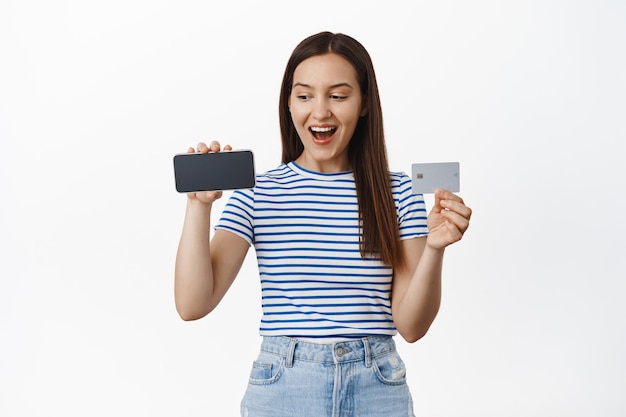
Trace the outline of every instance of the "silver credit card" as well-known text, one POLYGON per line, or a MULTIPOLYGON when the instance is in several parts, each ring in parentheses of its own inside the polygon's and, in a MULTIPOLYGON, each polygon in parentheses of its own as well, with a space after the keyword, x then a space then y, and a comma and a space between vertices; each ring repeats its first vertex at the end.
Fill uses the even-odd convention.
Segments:
POLYGON ((422 194, 433 193, 437 188, 445 189, 452 192, 460 192, 460 166, 459 162, 438 162, 436 163, 416 163, 412 164, 412 190, 414 194, 422 194))

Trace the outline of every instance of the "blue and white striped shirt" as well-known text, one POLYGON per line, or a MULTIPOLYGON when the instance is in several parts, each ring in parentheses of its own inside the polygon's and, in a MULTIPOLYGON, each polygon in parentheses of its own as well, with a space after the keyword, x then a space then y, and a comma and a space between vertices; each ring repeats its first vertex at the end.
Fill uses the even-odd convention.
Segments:
MULTIPOLYGON (((226 205, 216 228, 233 232, 255 247, 262 290, 262 316, 259 334, 266 336, 284 336, 313 338, 360 337, 372 335, 396 335, 396 329, 392 320, 390 299, 393 270, 381 262, 379 258, 362 258, 359 249, 359 229, 357 196, 352 172, 326 174, 305 170, 293 161, 257 176, 256 188, 234 191, 226 205)), ((412 195, 411 178, 403 173, 390 173, 394 201, 396 206, 401 239, 427 235, 427 216, 423 195, 412 195)))

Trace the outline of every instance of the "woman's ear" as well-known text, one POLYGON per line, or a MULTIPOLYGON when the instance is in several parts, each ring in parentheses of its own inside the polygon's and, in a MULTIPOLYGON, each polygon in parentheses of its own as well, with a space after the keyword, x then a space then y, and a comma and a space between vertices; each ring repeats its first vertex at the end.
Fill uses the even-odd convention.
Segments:
POLYGON ((368 110, 367 107, 363 107, 360 114, 360 117, 362 117, 368 114, 368 110))

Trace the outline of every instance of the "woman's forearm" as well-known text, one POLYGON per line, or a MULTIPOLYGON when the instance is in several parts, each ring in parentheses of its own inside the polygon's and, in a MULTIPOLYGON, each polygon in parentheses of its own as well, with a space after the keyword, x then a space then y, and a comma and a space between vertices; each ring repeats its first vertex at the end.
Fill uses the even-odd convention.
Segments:
POLYGON ((444 249, 435 249, 426 245, 413 274, 405 285, 402 296, 394 306, 393 316, 396 327, 405 340, 412 343, 418 340, 425 335, 438 313, 441 301, 441 280, 444 249))
POLYGON ((209 313, 212 307, 210 302, 213 294, 213 276, 210 253, 210 236, 211 226, 210 221, 211 205, 194 200, 188 200, 183 227, 176 257, 175 272, 175 301, 178 314, 185 320, 194 320, 202 317, 209 313))

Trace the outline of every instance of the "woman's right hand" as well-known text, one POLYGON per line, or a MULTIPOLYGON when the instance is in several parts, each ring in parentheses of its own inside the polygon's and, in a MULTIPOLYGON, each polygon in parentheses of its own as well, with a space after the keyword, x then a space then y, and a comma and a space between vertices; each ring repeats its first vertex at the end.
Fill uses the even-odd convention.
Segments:
MULTIPOLYGON (((190 200, 195 200, 207 204, 211 204, 222 196, 222 191, 208 191, 204 192, 191 192, 186 194, 190 200)), ((212 141, 208 146, 203 142, 199 142, 197 146, 197 151, 201 153, 218 152, 222 150, 219 141, 212 141)), ((188 147, 188 153, 195 153, 196 151, 193 147, 188 147)), ((225 145, 223 150, 232 150, 232 147, 229 145, 225 145)))

